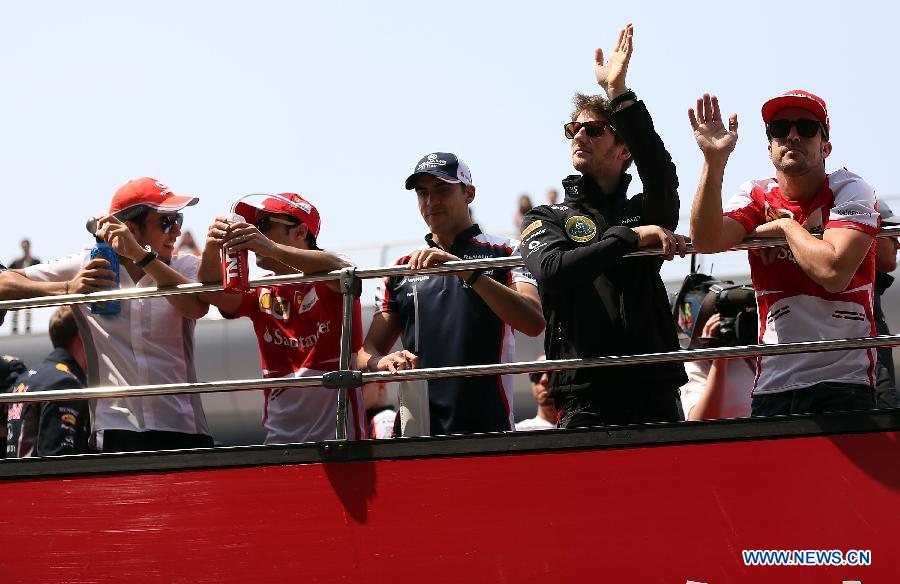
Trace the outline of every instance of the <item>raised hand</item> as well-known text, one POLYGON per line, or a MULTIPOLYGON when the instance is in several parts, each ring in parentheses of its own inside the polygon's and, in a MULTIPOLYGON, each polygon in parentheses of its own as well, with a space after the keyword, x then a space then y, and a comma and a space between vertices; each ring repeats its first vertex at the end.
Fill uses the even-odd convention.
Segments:
POLYGON ((139 244, 130 230, 128 226, 112 215, 108 215, 103 217, 98 218, 99 229, 96 235, 106 241, 110 246, 119 256, 131 259, 135 261, 140 259, 147 254, 146 249, 139 244))
POLYGON ((270 257, 276 250, 276 244, 262 233, 259 230, 256 226, 245 222, 235 222, 229 224, 227 232, 224 237, 223 246, 227 249, 237 251, 247 249, 261 256, 270 257))
POLYGON ((706 93, 697 100, 697 109, 689 108, 688 113, 689 119, 695 135, 696 140, 707 161, 724 163, 735 147, 738 139, 738 124, 737 115, 733 113, 729 116, 728 129, 724 127, 717 96, 706 93))
POLYGON ((217 216, 211 225, 209 225, 206 242, 206 246, 211 246, 215 249, 221 250, 229 227, 229 222, 227 218, 222 216, 217 216))
POLYGON ((595 55, 595 73, 598 84, 604 89, 610 99, 626 90, 625 80, 628 67, 633 50, 633 27, 630 23, 621 30, 616 44, 608 61, 604 62, 603 49, 597 48, 595 55))

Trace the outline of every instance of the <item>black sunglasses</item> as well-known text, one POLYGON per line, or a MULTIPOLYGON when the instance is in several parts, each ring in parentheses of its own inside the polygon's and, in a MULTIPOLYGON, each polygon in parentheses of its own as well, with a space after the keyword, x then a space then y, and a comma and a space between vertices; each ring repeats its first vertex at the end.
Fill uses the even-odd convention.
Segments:
POLYGON ((159 223, 161 231, 166 234, 171 233, 176 228, 180 229, 183 224, 184 217, 182 213, 177 213, 173 214, 169 214, 161 215, 159 223))
POLYGON ((564 124, 564 131, 566 138, 573 139, 578 132, 583 128, 589 137, 593 138, 597 138, 603 135, 607 127, 614 132, 614 128, 608 122, 602 121, 592 121, 580 122, 575 121, 564 124))
POLYGON ((532 384, 533 383, 539 383, 545 373, 546 372, 533 372, 529 373, 529 378, 532 384))
POLYGON ((279 218, 280 217, 266 216, 253 224, 260 232, 267 232, 275 223, 295 227, 301 224, 301 223, 279 218))
POLYGON ((823 137, 828 138, 823 125, 819 120, 801 119, 794 120, 782 119, 770 121, 767 125, 767 135, 770 139, 785 139, 790 133, 792 127, 795 127, 799 136, 805 138, 812 138, 821 131, 823 137))

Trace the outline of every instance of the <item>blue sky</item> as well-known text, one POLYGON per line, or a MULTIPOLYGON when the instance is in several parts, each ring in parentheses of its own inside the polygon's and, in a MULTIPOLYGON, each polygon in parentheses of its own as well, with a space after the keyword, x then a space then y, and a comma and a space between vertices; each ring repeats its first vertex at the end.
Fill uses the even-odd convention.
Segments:
MULTIPOLYGON (((0 187, 5 205, 0 241, 0 260, 16 256, 20 237, 30 236, 35 254, 47 258, 63 255, 89 244, 83 220, 105 209, 114 190, 128 179, 146 175, 157 177, 178 192, 199 195, 202 203, 187 210, 186 227, 198 233, 239 194, 254 191, 299 191, 315 203, 323 215, 321 242, 330 249, 416 239, 425 232, 412 195, 401 183, 421 156, 435 150, 458 152, 470 165, 478 192, 473 208, 483 229, 510 233, 517 195, 527 191, 537 200, 571 170, 567 142, 561 133, 574 91, 595 91, 592 64, 594 47, 610 48, 622 24, 635 23, 635 50, 628 82, 647 104, 677 164, 682 186, 683 213, 687 213, 702 163, 685 112, 704 89, 718 93, 724 109, 740 114, 740 140, 725 177, 727 193, 746 179, 771 175, 759 109, 766 98, 798 86, 823 96, 829 104, 834 147, 829 167, 847 166, 871 182, 882 195, 900 195, 894 143, 900 126, 894 107, 897 94, 896 5, 876 2, 733 4, 555 2, 499 3, 461 1, 452 3, 150 2, 77 2, 5 3, 0 10, 0 112, 0 187)), ((377 256, 365 256, 358 262, 367 267, 379 262, 377 256)))

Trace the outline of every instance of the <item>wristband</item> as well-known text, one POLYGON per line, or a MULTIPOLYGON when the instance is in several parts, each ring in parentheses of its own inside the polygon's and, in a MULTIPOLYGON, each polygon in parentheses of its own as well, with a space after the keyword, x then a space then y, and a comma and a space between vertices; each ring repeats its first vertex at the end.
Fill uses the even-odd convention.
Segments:
POLYGON ((148 252, 143 258, 136 262, 135 261, 135 266, 142 269, 154 260, 157 259, 158 255, 155 251, 150 250, 148 245, 148 252))
POLYGON ((636 95, 631 89, 627 89, 626 91, 609 100, 609 105, 614 111, 618 106, 627 101, 637 101, 636 95))
POLYGON ((472 274, 465 282, 471 288, 477 280, 481 277, 484 272, 484 269, 478 269, 474 270, 472 274))

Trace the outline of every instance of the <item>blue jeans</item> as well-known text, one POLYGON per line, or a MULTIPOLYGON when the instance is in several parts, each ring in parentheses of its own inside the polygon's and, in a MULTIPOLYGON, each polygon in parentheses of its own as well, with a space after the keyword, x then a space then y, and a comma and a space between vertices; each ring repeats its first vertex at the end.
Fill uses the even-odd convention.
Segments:
POLYGON ((875 409, 875 398, 873 389, 865 385, 837 382, 823 382, 815 385, 779 393, 752 396, 751 409, 751 416, 760 417, 792 414, 863 410, 875 409))

